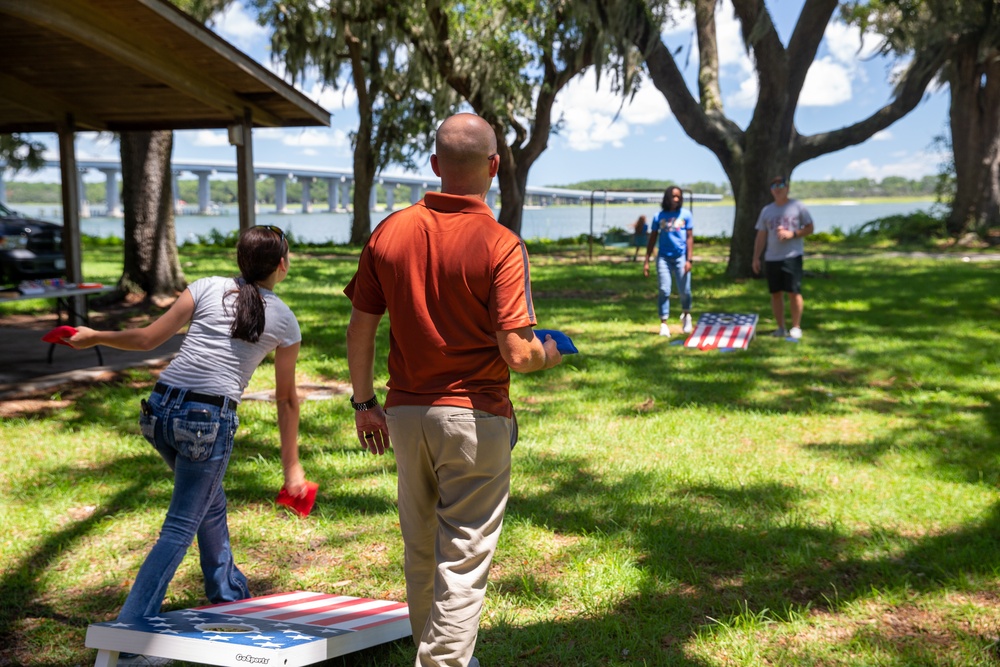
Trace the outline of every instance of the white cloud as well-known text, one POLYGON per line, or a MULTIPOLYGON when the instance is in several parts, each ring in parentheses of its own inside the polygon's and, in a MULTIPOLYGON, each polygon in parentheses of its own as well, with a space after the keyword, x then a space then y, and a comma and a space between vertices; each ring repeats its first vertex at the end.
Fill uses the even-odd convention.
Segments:
POLYGON ((800 106, 807 107, 833 106, 847 102, 852 99, 852 76, 846 67, 829 57, 824 57, 813 62, 808 71, 805 80, 799 102, 800 106))
POLYGON ((758 81, 755 72, 751 72, 745 75, 740 83, 738 91, 727 96, 725 100, 725 105, 739 109, 752 109, 756 105, 759 89, 758 81))
POLYGON ((356 89, 352 83, 342 83, 341 88, 336 90, 316 81, 308 91, 304 91, 307 96, 326 110, 332 112, 356 108, 358 100, 356 89))
POLYGON ((271 128, 262 128, 254 132, 255 140, 278 141, 284 146, 308 149, 326 148, 341 149, 350 149, 350 139, 345 131, 338 129, 312 128, 296 129, 271 128))
POLYGON ((229 141, 227 132, 222 131, 204 130, 198 130, 191 135, 191 142, 194 146, 203 147, 210 147, 229 146, 229 141))
POLYGON ((872 141, 888 141, 894 138, 893 134, 888 130, 881 130, 872 135, 870 139, 872 141))
POLYGON ((621 96, 612 91, 610 78, 603 75, 597 88, 595 71, 591 70, 572 80, 557 97, 553 111, 553 117, 564 121, 560 135, 567 148, 579 151, 595 150, 607 145, 621 147, 624 139, 630 135, 635 127, 659 124, 670 116, 669 106, 661 93, 648 80, 638 91, 634 97, 623 105, 621 96))
POLYGON ((212 28, 219 35, 243 51, 250 53, 261 50, 266 50, 269 42, 268 29, 258 24, 253 16, 245 10, 242 4, 237 2, 229 5, 226 10, 212 17, 212 28))
POLYGON ((870 58, 878 52, 878 40, 870 35, 864 37, 858 27, 847 25, 838 21, 831 21, 827 26, 824 36, 827 48, 831 56, 839 62, 853 67, 861 60, 870 58))
POLYGON ((868 158, 863 158, 849 162, 843 169, 843 178, 856 178, 865 177, 880 180, 888 176, 899 176, 910 179, 917 179, 936 173, 941 156, 926 152, 917 152, 908 155, 900 160, 877 165, 868 158))

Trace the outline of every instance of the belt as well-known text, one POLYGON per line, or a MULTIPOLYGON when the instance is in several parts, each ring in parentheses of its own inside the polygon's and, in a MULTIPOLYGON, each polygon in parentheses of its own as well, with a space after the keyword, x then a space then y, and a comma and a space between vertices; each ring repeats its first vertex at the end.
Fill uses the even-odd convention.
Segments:
MULTIPOLYGON (((188 390, 184 398, 189 401, 203 403, 219 407, 224 408, 228 400, 225 396, 205 394, 188 390)), ((171 387, 161 382, 156 382, 153 392, 162 394, 168 398, 171 391, 178 393, 183 390, 171 387)))

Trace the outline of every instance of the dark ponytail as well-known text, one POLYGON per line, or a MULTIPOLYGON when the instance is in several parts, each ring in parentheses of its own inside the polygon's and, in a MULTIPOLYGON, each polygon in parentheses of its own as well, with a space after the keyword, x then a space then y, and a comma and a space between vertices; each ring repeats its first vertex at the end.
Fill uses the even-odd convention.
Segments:
POLYGON ((229 292, 227 296, 235 294, 233 309, 234 318, 230 328, 231 337, 253 343, 258 341, 265 327, 265 302, 258 288, 258 283, 268 278, 278 267, 282 258, 287 256, 288 246, 283 234, 269 227, 252 227, 241 234, 237 246, 237 262, 241 272, 241 277, 237 279, 238 288, 229 292))

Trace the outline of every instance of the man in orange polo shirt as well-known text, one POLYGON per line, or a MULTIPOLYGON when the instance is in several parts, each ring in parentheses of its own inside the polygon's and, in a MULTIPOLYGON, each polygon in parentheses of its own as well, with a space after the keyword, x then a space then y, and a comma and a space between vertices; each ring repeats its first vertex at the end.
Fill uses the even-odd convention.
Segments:
POLYGON ((417 667, 479 665, 473 656, 488 573, 499 536, 509 491, 513 414, 509 394, 510 368, 521 373, 550 368, 561 362, 561 355, 550 335, 544 343, 532 331, 536 321, 531 295, 527 253, 521 238, 497 223, 484 200, 500 165, 495 134, 489 124, 473 114, 459 114, 446 119, 438 129, 431 167, 441 179, 441 193, 427 193, 423 200, 386 218, 373 232, 360 257, 358 270, 344 291, 354 305, 346 338, 358 437, 364 449, 381 455, 392 441, 398 468, 398 503, 405 554, 404 567, 411 627, 417 646, 417 667), (374 390, 375 339, 379 321, 389 312, 388 392, 383 413, 374 390))

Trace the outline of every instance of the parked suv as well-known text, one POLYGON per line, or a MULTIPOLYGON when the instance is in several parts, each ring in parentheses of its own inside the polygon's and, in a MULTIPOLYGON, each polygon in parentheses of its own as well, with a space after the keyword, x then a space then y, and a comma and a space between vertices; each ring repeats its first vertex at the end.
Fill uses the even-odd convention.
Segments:
POLYGON ((66 268, 62 240, 62 229, 61 225, 35 219, 28 218, 0 203, 0 283, 7 284, 27 280, 64 277, 66 268))

